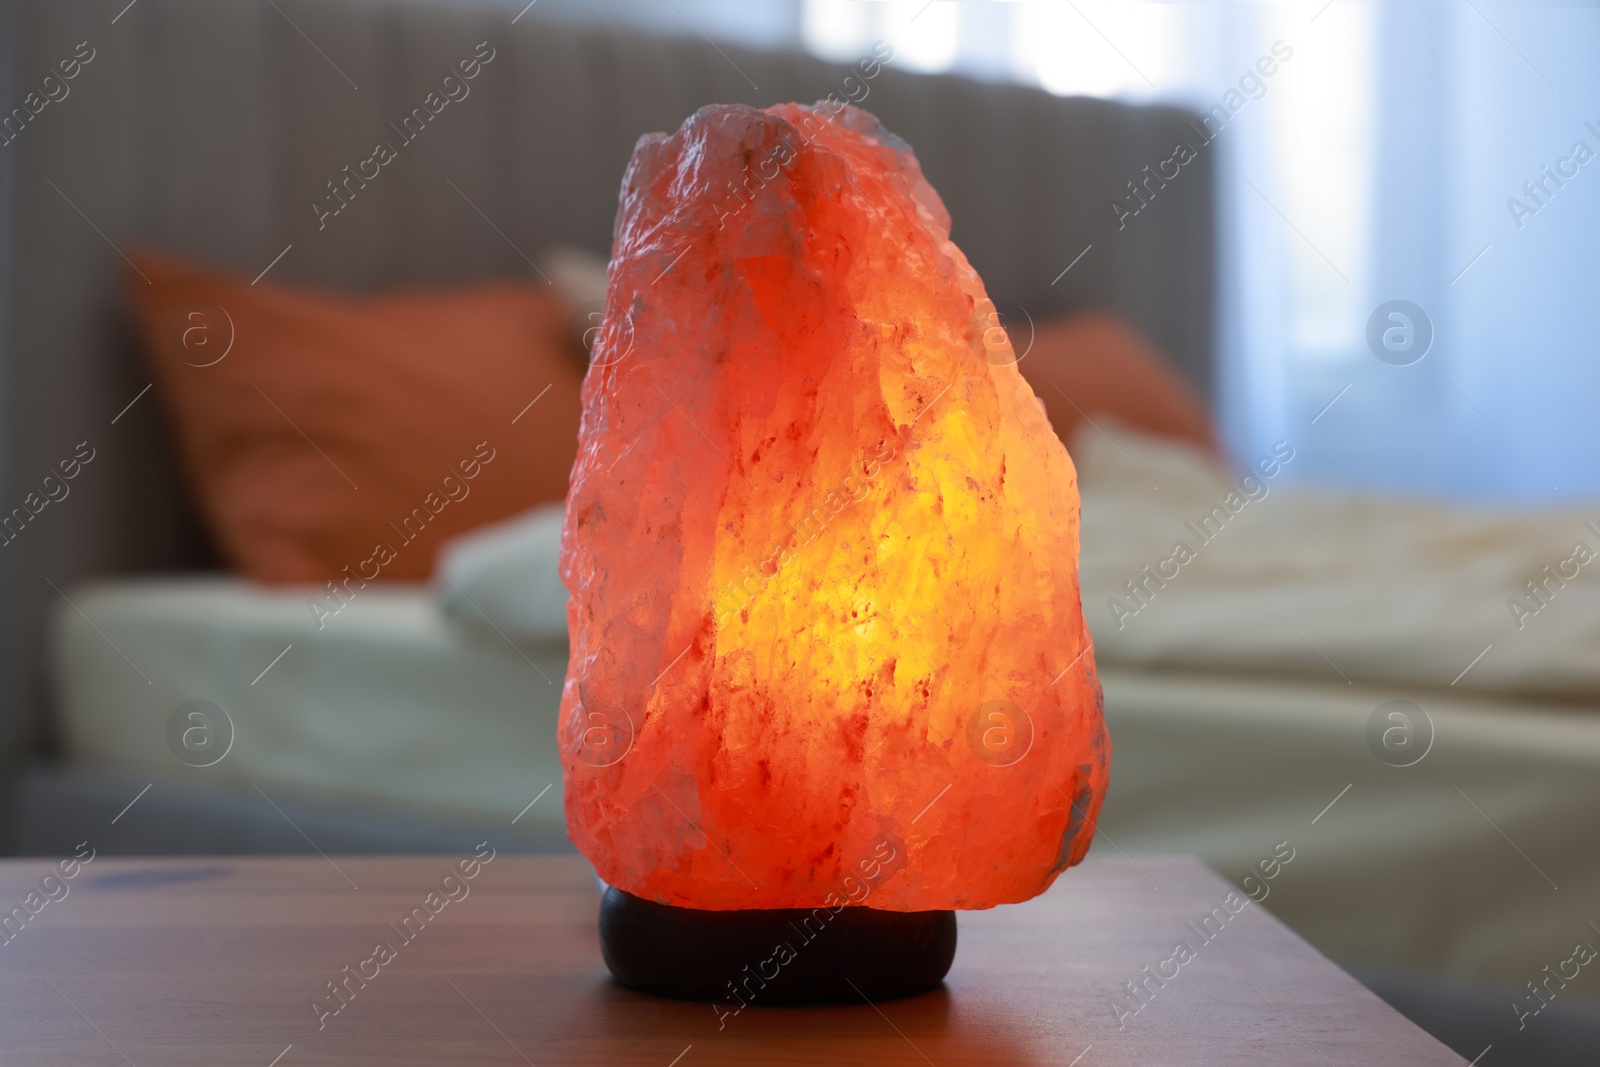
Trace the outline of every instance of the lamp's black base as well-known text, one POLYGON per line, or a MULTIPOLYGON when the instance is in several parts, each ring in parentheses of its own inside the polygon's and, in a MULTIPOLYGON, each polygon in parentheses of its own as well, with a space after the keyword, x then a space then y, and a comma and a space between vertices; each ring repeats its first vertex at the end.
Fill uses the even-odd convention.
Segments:
POLYGON ((862 907, 720 911, 699 910, 658 904, 611 887, 602 894, 598 931, 604 960, 617 981, 639 991, 679 999, 720 1003, 730 1006, 874 1001, 913 996, 939 986, 954 958, 957 930, 953 911, 891 912, 862 907))

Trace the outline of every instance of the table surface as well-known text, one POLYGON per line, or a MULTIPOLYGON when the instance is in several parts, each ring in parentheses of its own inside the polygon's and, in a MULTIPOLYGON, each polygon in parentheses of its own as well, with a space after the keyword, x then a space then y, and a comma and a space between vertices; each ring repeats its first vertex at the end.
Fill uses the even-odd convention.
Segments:
MULTIPOLYGON (((1204 941, 1195 928, 1235 888, 1187 857, 1092 857, 1034 902, 959 915, 959 949, 944 989, 902 1001, 801 1008, 749 1008, 721 1019, 710 1005, 667 1001, 634 993, 611 983, 599 955, 595 927, 598 896, 589 868, 577 857, 498 855, 467 882, 468 896, 444 904, 408 943, 393 929, 463 856, 91 860, 45 904, 0 949, 7 996, 0 998, 0 1060, 33 1065, 251 1065, 438 1064, 511 1065, 622 1064, 646 1067, 806 1064, 934 1065, 1307 1065, 1464 1064, 1253 903, 1204 941), (313 1005, 347 966, 377 975, 356 990, 339 1013, 321 1018, 313 1005), (1137 1014, 1123 983, 1145 979, 1145 966, 1177 976, 1147 983, 1151 998, 1137 1014), (364 964, 381 940, 394 950, 387 963, 364 964), (1188 962, 1169 962, 1179 941, 1190 947, 1188 962)), ((24 906, 54 865, 45 859, 0 862, 0 909, 24 906)))

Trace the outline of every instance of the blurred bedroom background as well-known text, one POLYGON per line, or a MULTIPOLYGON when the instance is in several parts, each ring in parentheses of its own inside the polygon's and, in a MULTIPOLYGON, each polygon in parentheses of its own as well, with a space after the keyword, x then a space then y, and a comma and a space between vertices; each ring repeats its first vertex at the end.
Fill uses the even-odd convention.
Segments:
POLYGON ((1194 852, 1422 1026, 1481 1064, 1592 1063, 1600 1036, 1600 848, 1600 492, 1600 259, 1600 7, 1484 0, 1209 2, 870 0, 21 0, 0 10, 0 490, 0 701, 0 831, 11 854, 56 855, 87 839, 108 855, 453 850, 486 834, 514 849, 566 849, 554 733, 567 647, 556 554, 587 350, 601 324, 611 215, 632 143, 712 102, 856 101, 911 145, 952 215, 952 238, 981 272, 1019 362, 1077 463, 1083 498, 1082 586, 1116 752, 1097 852, 1194 852), (1295 856, 1268 885, 1249 872, 1281 844, 1295 856))
POLYGON ((825 59, 848 63, 881 38, 893 44, 899 69, 1037 86, 1051 94, 1177 104, 1205 114, 1232 90, 1248 99, 1218 143, 1221 344, 1217 382, 1218 426, 1234 455, 1254 454, 1291 430, 1314 446, 1289 478, 1502 503, 1593 498, 1600 487, 1589 402, 1600 390, 1600 367, 1589 356, 1600 307, 1586 299, 1600 201, 1584 191, 1576 158, 1553 181, 1544 177, 1583 140, 1595 151, 1600 75, 1592 61, 1599 16, 1592 4, 1500 2, 1326 3, 1125 2, 985 3, 806 0, 796 4, 618 2, 592 9, 541 2, 535 10, 564 17, 602 18, 664 34, 708 33, 755 48, 800 48, 825 59), (1409 299, 1427 312, 1440 343, 1428 358, 1402 375, 1374 362, 1365 337, 1370 312, 1389 299, 1409 299), (1276 40, 1293 50, 1281 77, 1245 77, 1276 40), (1334 413, 1302 430, 1348 384, 1334 413), (1562 213, 1533 218, 1560 196, 1562 213))

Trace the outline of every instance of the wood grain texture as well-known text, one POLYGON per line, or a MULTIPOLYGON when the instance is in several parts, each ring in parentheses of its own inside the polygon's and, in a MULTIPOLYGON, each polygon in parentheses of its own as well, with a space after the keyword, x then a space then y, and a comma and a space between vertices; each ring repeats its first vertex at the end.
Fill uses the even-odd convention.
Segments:
MULTIPOLYGON (((35 1065, 270 1065, 406 1065, 796 1065, 1186 1065, 1440 1065, 1465 1062, 1404 1019, 1252 903, 1205 943, 1193 929, 1233 888, 1188 857, 1094 857, 1028 904, 961 914, 958 955, 944 989, 921 997, 876 1005, 748 1009, 720 1019, 711 1006, 652 999, 612 984, 599 957, 595 928, 598 894, 586 864, 574 857, 498 855, 407 944, 391 929, 462 857, 94 860, 69 882, 68 896, 47 905, 0 949, 0 1061, 35 1065), (396 953, 320 1030, 313 1003, 347 964, 354 968, 384 940, 396 953), (1195 953, 1121 1028, 1112 1004, 1133 1005, 1122 986, 1170 955, 1179 940, 1195 953)), ((0 863, 0 909, 19 905, 53 865, 43 860, 0 863)))

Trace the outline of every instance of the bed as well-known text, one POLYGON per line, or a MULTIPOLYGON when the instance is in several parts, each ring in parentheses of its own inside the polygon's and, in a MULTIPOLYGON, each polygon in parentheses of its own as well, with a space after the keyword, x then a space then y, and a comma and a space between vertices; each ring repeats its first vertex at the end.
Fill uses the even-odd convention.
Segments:
MULTIPOLYGON (((496 3, 344 0, 141 0, 140 4, 24 2, 7 7, 0 28, 30 85, 87 39, 95 50, 65 99, 30 124, 21 150, 3 154, 7 272, 1 279, 5 380, 0 469, 6 485, 29 488, 84 441, 96 454, 66 499, 45 509, 0 554, 6 640, 0 641, 0 756, 11 766, 74 753, 45 639, 45 617, 95 579, 214 572, 220 562, 182 486, 159 395, 134 346, 120 286, 127 267, 120 251, 146 245, 250 279, 360 293, 395 286, 441 286, 493 278, 529 278, 542 250, 564 245, 606 255, 622 171, 640 134, 675 127, 705 102, 816 101, 838 91, 850 69, 797 53, 714 45, 684 26, 684 37, 655 37, 496 3), (336 224, 321 226, 311 206, 330 178, 482 41, 496 52, 466 103, 450 112, 336 224)), ((1141 225, 1120 234, 1106 205, 1130 175, 1168 152, 1192 116, 1178 108, 1059 98, 1033 88, 914 73, 887 62, 861 101, 912 144, 955 219, 954 235, 1002 307, 1041 317, 1083 307, 1111 308, 1139 327, 1202 394, 1211 384, 1214 236, 1211 157, 1199 158, 1141 225), (1090 269, 1064 270, 1091 244, 1090 269)), ((0 789, 0 827, 37 842, 40 829, 18 815, 28 790, 0 789)), ((294 639, 285 632, 237 654, 270 658, 294 639)))
MULTIPOLYGON (((1074 441, 1084 496, 1083 580, 1116 757, 1097 848, 1122 854, 1191 851, 1249 891, 1325 952, 1356 967, 1441 976, 1479 987, 1514 990, 1589 936, 1587 904, 1600 889, 1600 717, 1581 698, 1584 673, 1515 675, 1532 652, 1448 679, 1505 621, 1498 613, 1451 612, 1454 629, 1419 630, 1373 618, 1400 592, 1431 603, 1462 591, 1442 545, 1499 532, 1507 577, 1520 573, 1573 519, 1566 513, 1497 517, 1431 504, 1424 522, 1411 504, 1281 489, 1238 513, 1231 556, 1218 536, 1121 628, 1101 602, 1118 594, 1117 577, 1164 542, 1140 532, 1181 526, 1196 501, 1226 494, 1228 478, 1197 450, 1101 425, 1074 441), (1351 562, 1371 557, 1370 540, 1386 545, 1409 584, 1351 562), (1294 857, 1271 883, 1250 876, 1253 865, 1276 850, 1294 857), (1307 602, 1320 593, 1345 603, 1345 622, 1307 602), (1374 713, 1400 706, 1406 719, 1382 719, 1374 735, 1374 713), (1366 540, 1346 536, 1340 524, 1357 524, 1366 540), (1295 574, 1289 564, 1310 557, 1316 564, 1295 574), (1409 530, 1415 559, 1397 546, 1409 530), (1127 515, 1146 509, 1135 531, 1127 515)), ((565 653, 556 507, 462 538, 445 557, 437 583, 365 593, 319 632, 302 590, 264 591, 232 578, 111 582, 87 587, 54 613, 52 644, 70 750, 77 766, 178 787, 204 781, 243 795, 330 795, 371 808, 424 811, 508 833, 521 808, 517 832, 561 837, 560 776, 552 745, 565 653), (236 754, 200 771, 174 758, 164 727, 176 707, 200 695, 229 710, 241 741, 236 754)), ((1582 642, 1600 599, 1574 584, 1564 605, 1563 640, 1582 642)))
MULTIPOLYGON (((136 6, 28 1, 6 8, 5 22, 22 74, 44 73, 83 40, 103 41, 64 100, 29 126, 25 151, 5 154, 9 262, 28 265, 4 276, 5 391, 0 462, 6 485, 29 486, 85 441, 96 455, 61 503, 50 505, 0 552, 6 640, 0 642, 0 757, 26 774, 0 788, 0 821, 13 849, 51 850, 131 785, 194 786, 160 735, 176 698, 222 700, 238 691, 249 709, 303 670, 327 682, 359 648, 370 694, 330 688, 319 699, 384 709, 402 724, 425 692, 461 716, 490 715, 462 703, 530 665, 504 648, 473 654, 481 688, 399 687, 359 626, 331 628, 327 646, 304 643, 304 596, 256 595, 222 579, 214 546, 183 489, 160 395, 134 346, 120 284, 127 267, 119 250, 146 245, 250 279, 355 292, 532 275, 531 261, 557 245, 606 254, 622 171, 641 133, 672 128, 707 101, 816 100, 838 90, 849 69, 793 52, 760 52, 699 38, 649 36, 489 3, 368 2, 364 0, 143 0, 136 6), (468 102, 450 113, 335 225, 319 226, 308 195, 481 41, 496 50, 468 102), (92 676, 92 659, 111 650, 73 647, 64 634, 105 612, 130 624, 112 636, 148 674, 92 676), (138 781, 106 778, 139 753, 172 764, 138 781), (152 597, 147 620, 126 580, 184 579, 152 597), (156 675, 203 665, 206 673, 181 685, 156 675), (353 91, 301 31, 361 85, 353 91), (253 686, 247 684, 290 644, 297 644, 253 686), (83 720, 93 700, 107 709, 83 720)), ((1061 98, 1026 87, 915 74, 889 63, 873 78, 865 104, 912 144, 955 219, 955 236, 1000 305, 1041 317, 1086 307, 1112 309, 1140 328, 1202 395, 1210 386, 1214 251, 1211 158, 1200 158, 1142 225, 1119 234, 1105 205, 1125 181, 1182 136, 1191 115, 1177 108, 1061 98), (1091 244, 1093 270, 1065 268, 1091 244)), ((224 796, 172 798, 166 831, 149 830, 137 847, 165 851, 210 845, 306 847, 248 784, 242 747, 209 776, 236 787, 224 796)), ((296 820, 334 825, 354 783, 377 779, 330 752, 280 779, 292 794, 272 799, 296 820)), ((346 847, 403 847, 402 827, 460 802, 409 773, 396 775, 388 799, 417 801, 389 816, 339 824, 346 847)), ((394 592, 386 634, 413 655, 389 664, 442 664, 456 640, 429 615, 427 594, 394 592)), ((277 738, 342 743, 335 726, 302 708, 261 723, 242 712, 241 729, 278 729, 277 738)), ((470 806, 502 791, 484 779, 465 794, 470 806)), ((524 735, 497 725, 496 743, 524 735)), ((537 805, 514 829, 540 822, 537 805)), ((159 809, 159 788, 138 803, 159 809)), ((348 618, 367 618, 378 597, 348 618)))

